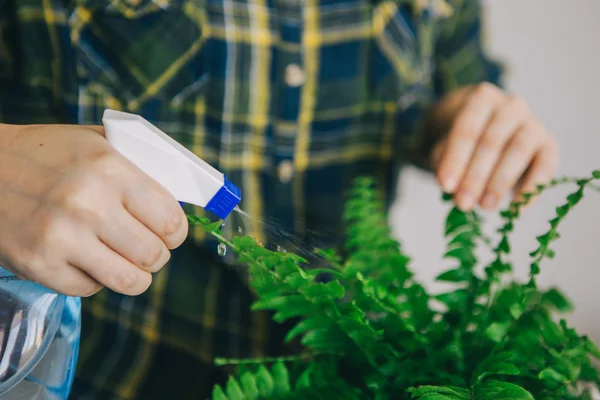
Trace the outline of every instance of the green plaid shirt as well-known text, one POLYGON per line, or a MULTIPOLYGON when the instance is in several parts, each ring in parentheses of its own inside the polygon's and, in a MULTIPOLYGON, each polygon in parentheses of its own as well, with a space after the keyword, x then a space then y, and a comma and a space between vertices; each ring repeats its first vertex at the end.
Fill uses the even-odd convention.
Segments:
MULTIPOLYGON (((340 217, 345 189, 358 173, 377 176, 390 199, 400 166, 422 160, 425 146, 420 128, 427 108, 441 96, 460 86, 483 81, 499 82, 500 68, 482 51, 480 2, 469 0, 0 0, 0 116, 2 122, 99 124, 106 107, 141 114, 218 169, 243 190, 242 208, 258 220, 229 219, 224 227, 229 235, 240 227, 264 242, 296 250, 323 244, 335 244, 342 233, 340 217)), ((206 397, 214 383, 225 378, 224 371, 211 365, 215 356, 257 356, 281 351, 281 336, 285 327, 273 326, 267 313, 249 312, 252 296, 239 269, 227 267, 200 231, 193 231, 190 240, 174 253, 169 266, 156 275, 150 291, 138 297, 122 296, 106 290, 85 301, 81 351, 73 399, 200 399, 206 397)), ((187 212, 201 214, 202 210, 189 208, 187 212)))

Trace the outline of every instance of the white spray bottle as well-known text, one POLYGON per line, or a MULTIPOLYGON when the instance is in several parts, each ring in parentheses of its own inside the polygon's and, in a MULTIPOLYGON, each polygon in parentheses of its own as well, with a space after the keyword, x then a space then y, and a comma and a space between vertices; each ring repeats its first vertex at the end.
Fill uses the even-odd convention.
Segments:
MULTIPOLYGON (((74 378, 79 349, 81 310, 81 299, 58 294, 35 283, 18 279, 15 275, 0 267, 0 398, 4 400, 66 400, 69 396, 74 378)), ((236 208, 241 199, 241 191, 222 174, 140 116, 106 109, 103 118, 107 141, 119 152, 164 187, 179 201, 202 207, 224 220, 236 208)))
POLYGON ((178 201, 195 205, 212 212, 222 219, 226 218, 241 200, 241 190, 231 183, 224 175, 139 115, 132 114, 111 110, 106 110, 103 117, 106 138, 111 145, 140 169, 166 188, 178 201))

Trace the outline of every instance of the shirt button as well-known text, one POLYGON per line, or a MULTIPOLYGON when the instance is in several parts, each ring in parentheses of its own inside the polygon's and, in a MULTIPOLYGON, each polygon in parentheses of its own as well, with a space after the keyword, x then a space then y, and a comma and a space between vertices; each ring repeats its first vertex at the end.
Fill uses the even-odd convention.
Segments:
POLYGON ((288 160, 284 160, 286 161, 283 161, 278 165, 277 172, 279 180, 283 183, 287 183, 292 179, 294 172, 294 167, 292 162, 288 160))
POLYGON ((285 76, 285 80, 288 85, 292 87, 299 87, 304 83, 305 77, 304 71, 302 69, 298 64, 290 64, 286 67, 285 76))

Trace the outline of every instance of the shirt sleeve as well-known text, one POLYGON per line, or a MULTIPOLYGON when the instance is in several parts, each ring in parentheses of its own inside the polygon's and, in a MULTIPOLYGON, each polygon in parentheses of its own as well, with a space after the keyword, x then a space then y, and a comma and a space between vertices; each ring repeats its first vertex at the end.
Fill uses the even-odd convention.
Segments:
POLYGON ((489 82, 501 86, 502 65, 489 57, 486 53, 484 42, 484 34, 483 17, 481 0, 462 0, 457 2, 452 16, 443 22, 441 28, 436 47, 434 86, 438 97, 442 96, 452 90, 462 86, 483 82, 489 82))
MULTIPOLYGON (((50 123, 57 123, 55 103, 48 91, 28 84, 24 78, 23 67, 22 47, 27 41, 22 39, 23 32, 22 25, 17 17, 15 5, 17 0, 0 0, 0 123, 17 124, 50 123)), ((35 40, 35 36, 31 36, 28 40, 35 40)))
POLYGON ((14 64, 15 60, 14 48, 15 42, 14 37, 16 33, 14 27, 14 13, 13 4, 8 0, 0 0, 0 82, 3 84, 0 87, 0 93, 5 95, 7 83, 15 79, 15 68, 14 64))
POLYGON ((414 127, 412 142, 408 145, 410 162, 420 168, 428 169, 428 163, 429 155, 436 139, 435 135, 426 135, 431 129, 427 125, 427 113, 432 105, 454 89, 479 83, 488 82, 502 87, 503 64, 491 58, 486 51, 484 40, 483 7, 480 0, 457 0, 449 2, 454 5, 452 14, 441 22, 439 33, 435 46, 434 64, 435 68, 432 78, 434 96, 432 102, 422 109, 414 127))

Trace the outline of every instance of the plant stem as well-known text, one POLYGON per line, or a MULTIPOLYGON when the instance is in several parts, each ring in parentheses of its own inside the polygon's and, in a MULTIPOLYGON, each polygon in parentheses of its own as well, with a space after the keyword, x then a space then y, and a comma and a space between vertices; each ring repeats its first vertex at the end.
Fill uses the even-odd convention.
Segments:
POLYGON ((263 363, 286 362, 296 361, 310 359, 317 357, 320 354, 308 353, 303 353, 298 355, 292 356, 270 357, 259 358, 241 359, 215 358, 215 364, 219 366, 232 365, 238 365, 259 364, 263 363))

